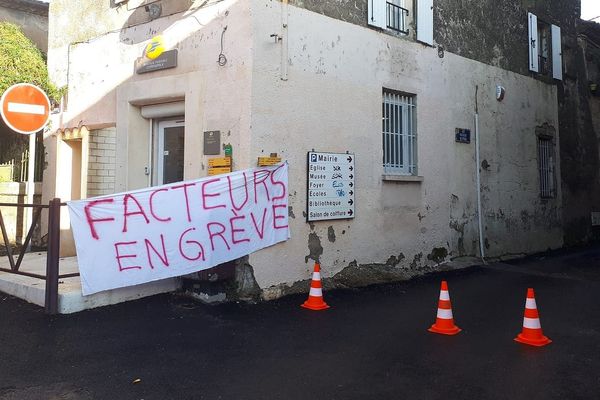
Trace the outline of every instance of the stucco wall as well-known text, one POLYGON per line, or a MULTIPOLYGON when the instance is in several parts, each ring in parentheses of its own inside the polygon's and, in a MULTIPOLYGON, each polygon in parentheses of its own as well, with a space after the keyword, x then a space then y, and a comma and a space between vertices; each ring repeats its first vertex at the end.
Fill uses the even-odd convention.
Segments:
POLYGON ((315 259, 322 261, 325 276, 332 276, 351 265, 390 265, 416 272, 446 258, 477 254, 475 167, 475 145, 454 143, 454 128, 469 128, 474 133, 475 85, 479 86, 481 157, 489 167, 482 171, 482 195, 486 246, 489 257, 513 253, 530 253, 562 245, 560 199, 540 200, 535 129, 544 123, 558 127, 556 88, 530 78, 447 53, 442 59, 434 49, 289 5, 289 81, 280 80, 280 45, 272 42, 268 34, 280 31, 281 3, 274 1, 254 0, 254 53, 252 119, 252 156, 277 152, 290 163, 290 195, 292 240, 250 256, 258 283, 263 287, 306 279, 315 259), (348 221, 306 223, 306 151, 341 152, 349 151, 356 154, 356 218, 348 221), (417 110, 419 175, 423 176, 422 183, 382 181, 381 115, 383 87, 416 94, 417 110), (503 103, 495 100, 495 88, 499 83, 506 88, 507 95, 503 103))
POLYGON ((53 127, 66 128, 82 125, 93 128, 116 124, 116 168, 115 191, 144 187, 150 184, 145 168, 151 164, 148 148, 152 121, 141 117, 140 108, 145 105, 185 100, 185 178, 192 178, 206 175, 207 157, 202 155, 202 136, 204 130, 221 130, 222 143, 232 143, 234 151, 234 167, 247 166, 249 162, 244 151, 249 140, 249 111, 251 72, 250 19, 248 2, 231 0, 223 1, 182 1, 169 3, 172 9, 163 8, 163 17, 153 21, 143 18, 144 8, 124 8, 106 9, 106 4, 88 4, 79 8, 68 6, 67 2, 59 0, 51 4, 51 35, 49 65, 52 79, 59 84, 69 82, 69 98, 67 111, 55 117, 53 127), (159 32, 163 35, 168 49, 178 49, 177 68, 139 75, 134 72, 134 66, 150 39, 159 32), (68 27, 63 30, 59 29, 65 18, 75 19, 91 18, 89 13, 98 16, 98 23, 93 27, 68 27), (217 62, 221 50, 227 58, 227 63, 221 67, 217 62))
POLYGON ((24 33, 43 53, 47 53, 48 47, 48 5, 41 2, 33 6, 30 2, 25 2, 18 0, 2 0, 0 3, 0 21, 7 21, 16 24, 22 29, 24 33))
MULTIPOLYGON (((441 58, 436 49, 291 5, 288 9, 288 81, 282 80, 281 52, 284 41, 274 41, 272 34, 282 34, 282 2, 269 0, 232 0, 213 3, 190 14, 178 13, 151 22, 127 25, 115 31, 74 32, 72 36, 51 42, 52 77, 60 81, 69 67, 69 110, 57 117, 57 127, 88 126, 115 126, 115 192, 151 185, 143 167, 149 166, 149 134, 153 122, 141 116, 141 106, 178 100, 185 102, 185 179, 206 175, 206 156, 202 156, 202 131, 221 130, 223 143, 233 144, 234 170, 255 166, 256 157, 276 153, 290 163, 290 210, 292 239, 249 256, 257 281, 268 297, 283 293, 282 287, 309 278, 313 260, 322 261, 325 277, 346 275, 346 282, 367 283, 376 280, 370 272, 383 269, 393 276, 419 274, 452 257, 478 255, 476 223, 475 144, 459 144, 454 141, 455 128, 470 128, 474 134, 475 86, 479 87, 478 105, 480 110, 483 212, 487 255, 492 257, 516 253, 530 253, 561 246, 560 189, 556 199, 540 201, 535 129, 545 124, 555 129, 558 143, 557 94, 555 86, 446 52, 441 58), (355 220, 306 223, 304 214, 306 207, 306 152, 311 150, 356 153, 356 216, 355 220), (423 182, 382 181, 381 115, 382 87, 414 94, 417 102, 418 170, 423 182), (179 51, 178 68, 141 75, 133 73, 133 66, 151 36, 159 32, 179 51), (501 83, 508 94, 503 102, 495 101, 495 87, 501 83), (221 36, 227 64, 220 67, 216 61, 221 49, 221 36), (85 43, 72 43, 82 33, 85 43)), ((120 15, 114 9, 101 18, 98 26, 107 29, 131 22, 133 15, 120 15)), ((86 9, 70 11, 72 18, 82 17, 86 9)), ((50 140, 48 151, 56 152, 57 144, 50 140)), ((50 17, 55 25, 65 16, 50 17)))
MULTIPOLYGON (((564 242, 569 246, 600 239, 600 232, 591 228, 590 213, 597 210, 597 205, 600 201, 600 155, 597 144, 598 130, 593 128, 594 110, 593 101, 589 97, 583 52, 577 41, 577 29, 590 24, 580 20, 581 1, 544 0, 435 0, 433 4, 434 25, 434 44, 438 49, 535 78, 557 86, 561 150, 559 157, 563 167, 559 182, 564 193, 563 210, 564 242), (528 71, 528 30, 527 15, 529 11, 537 15, 539 21, 560 26, 562 35, 563 81, 556 81, 528 71)), ((290 0, 291 4, 344 21, 365 27, 367 15, 367 1, 309 0, 290 0)))
MULTIPOLYGON (((527 12, 530 11, 537 15, 540 21, 561 26, 563 36, 574 34, 576 21, 580 14, 580 1, 543 0, 436 0, 434 8, 434 38, 437 45, 452 53, 526 75, 531 74, 528 70, 528 25, 527 12)), ((569 51, 568 47, 563 47, 563 51, 569 51)))
MULTIPOLYGON (((533 12, 543 21, 561 26, 564 35, 574 35, 575 26, 580 14, 580 1, 542 0, 434 0, 433 7, 434 45, 440 48, 458 55, 523 74, 528 76, 528 34, 527 11, 533 12)), ((290 4, 346 22, 367 27, 368 0, 290 0, 290 4)), ((404 5, 411 10, 408 19, 412 25, 410 37, 414 38, 414 21, 413 4, 419 0, 407 0, 404 5)))
POLYGON ((597 205, 600 201, 600 154, 598 150, 598 130, 593 127, 594 111, 588 88, 588 79, 582 46, 577 39, 578 26, 587 25, 579 19, 581 6, 579 1, 543 0, 519 0, 481 1, 469 0, 458 3, 452 0, 437 0, 435 11, 435 40, 448 51, 524 74, 540 78, 527 70, 527 10, 535 13, 541 21, 561 27, 563 67, 563 81, 553 81, 557 86, 559 111, 561 173, 560 182, 563 192, 563 216, 564 242, 569 246, 600 239, 599 232, 593 229, 590 222, 590 214, 598 209, 597 205), (503 21, 498 24, 491 21, 503 21), (477 32, 486 32, 482 36, 477 32))

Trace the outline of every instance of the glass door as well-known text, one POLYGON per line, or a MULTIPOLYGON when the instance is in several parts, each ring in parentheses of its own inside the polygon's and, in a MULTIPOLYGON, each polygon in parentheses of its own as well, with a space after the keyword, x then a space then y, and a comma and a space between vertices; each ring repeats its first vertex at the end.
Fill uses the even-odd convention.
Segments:
POLYGON ((170 120, 168 121, 158 121, 158 139, 156 161, 157 159, 157 185, 160 185, 175 182, 183 181, 184 163, 184 120, 170 120))

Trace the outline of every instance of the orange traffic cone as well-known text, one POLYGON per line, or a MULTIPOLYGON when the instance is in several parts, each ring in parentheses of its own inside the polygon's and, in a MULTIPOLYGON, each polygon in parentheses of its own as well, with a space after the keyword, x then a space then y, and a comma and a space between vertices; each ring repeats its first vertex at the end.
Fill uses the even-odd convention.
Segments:
POLYGON ((514 339, 515 341, 526 344, 539 347, 544 346, 552 342, 553 341, 543 335, 534 295, 534 291, 532 288, 528 288, 524 315, 522 332, 514 339))
POLYGON ((320 271, 320 263, 315 263, 310 290, 309 296, 307 300, 301 306, 308 309, 313 310, 322 310, 326 309, 330 307, 324 302, 322 294, 322 289, 320 271))
POLYGON ((447 283, 446 281, 442 281, 439 299, 436 321, 428 330, 435 333, 449 335, 455 335, 457 334, 462 330, 454 324, 453 317, 447 283))

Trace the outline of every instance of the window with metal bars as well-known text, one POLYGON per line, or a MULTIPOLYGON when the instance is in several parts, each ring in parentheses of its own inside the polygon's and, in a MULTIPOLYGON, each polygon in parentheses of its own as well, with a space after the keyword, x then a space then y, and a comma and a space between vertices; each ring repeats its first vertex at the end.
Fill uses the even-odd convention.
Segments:
POLYGON ((404 7, 404 0, 386 0, 386 26, 387 28, 402 34, 409 34, 408 30, 406 18, 410 12, 404 7))
POLYGON ((554 198, 556 195, 556 184, 554 158, 554 144, 552 138, 538 136, 537 140, 538 158, 538 165, 540 180, 540 194, 541 198, 554 198))
POLYGON ((400 93, 384 89, 382 106, 383 110, 382 129, 383 155, 384 174, 411 175, 416 175, 417 171, 416 164, 416 140, 415 117, 415 96, 400 93))
POLYGON ((404 35, 409 35, 409 10, 405 4, 406 0, 368 0, 368 14, 367 23, 372 26, 385 30, 392 31, 404 35))

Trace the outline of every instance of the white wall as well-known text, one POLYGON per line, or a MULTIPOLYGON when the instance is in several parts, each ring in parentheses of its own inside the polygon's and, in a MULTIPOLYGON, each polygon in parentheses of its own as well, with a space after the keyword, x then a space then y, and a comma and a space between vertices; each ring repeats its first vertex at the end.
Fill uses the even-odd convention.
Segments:
MULTIPOLYGON (((234 151, 234 167, 239 168, 248 165, 247 153, 240 150, 248 148, 250 121, 251 45, 251 21, 248 1, 227 0, 222 2, 211 2, 201 7, 204 2, 196 1, 190 11, 164 17, 148 23, 120 30, 111 28, 126 23, 127 18, 114 10, 104 13, 99 23, 107 32, 98 31, 88 34, 93 36, 80 43, 75 41, 83 32, 72 32, 72 44, 68 45, 69 39, 60 36, 59 21, 64 19, 64 13, 77 13, 59 2, 51 6, 57 11, 51 14, 51 24, 54 28, 50 49, 50 68, 52 79, 60 84, 69 81, 68 110, 54 117, 53 128, 62 129, 84 125, 92 129, 116 125, 116 169, 115 190, 120 191, 148 186, 148 179, 143 168, 150 165, 148 151, 148 134, 152 121, 141 117, 140 106, 180 100, 185 100, 186 135, 185 178, 189 179, 206 175, 207 157, 202 155, 202 138, 204 130, 221 130, 222 143, 232 143, 234 151), (155 34, 164 36, 168 49, 178 49, 178 64, 176 68, 138 75, 134 71, 135 62, 142 56, 144 47, 155 34), (217 60, 221 50, 221 37, 225 27, 222 52, 228 57, 226 66, 219 66, 217 60), (106 22, 107 14, 113 19, 106 22)), ((97 13, 102 14, 102 9, 93 9, 97 13)), ((65 34, 69 34, 69 28, 65 28, 65 34)))
POLYGON ((268 35, 280 31, 281 5, 278 1, 254 0, 253 4, 254 42, 252 121, 252 151, 254 156, 277 152, 290 162, 290 204, 296 219, 291 219, 292 239, 286 243, 252 255, 250 260, 261 288, 309 278, 312 261, 307 262, 309 234, 316 233, 324 250, 321 260, 325 276, 333 276, 354 260, 359 264, 385 263, 389 257, 402 254, 405 258, 399 266, 415 270, 433 262, 426 259, 434 248, 446 248, 451 256, 477 255, 475 167, 475 144, 459 144, 454 141, 455 128, 470 128, 474 140, 475 85, 479 86, 482 159, 489 162, 491 170, 482 172, 484 223, 491 257, 511 253, 530 253, 561 245, 559 198, 543 205, 539 197, 535 127, 545 122, 558 127, 556 88, 532 79, 447 53, 440 59, 436 49, 289 6, 289 81, 280 80, 280 45, 275 45, 268 35), (306 209, 306 152, 311 150, 356 153, 356 218, 347 221, 306 223, 303 213, 306 209), (382 182, 381 118, 382 87, 417 94, 418 168, 423 182, 382 182), (505 86, 508 94, 502 103, 495 100, 496 84, 505 86), (330 227, 335 231, 335 243, 327 240, 330 227))

